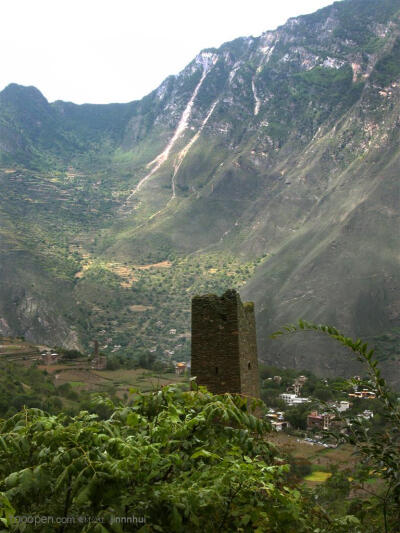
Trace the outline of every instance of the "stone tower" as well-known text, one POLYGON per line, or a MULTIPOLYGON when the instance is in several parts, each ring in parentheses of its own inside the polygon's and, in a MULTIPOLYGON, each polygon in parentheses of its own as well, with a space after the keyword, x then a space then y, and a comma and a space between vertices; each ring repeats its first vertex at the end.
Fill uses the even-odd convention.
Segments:
POLYGON ((191 372, 192 376, 196 376, 198 385, 205 385, 210 392, 219 394, 228 392, 241 394, 255 398, 259 398, 259 378, 256 339, 256 332, 254 306, 252 302, 242 304, 239 294, 234 290, 229 290, 220 297, 213 295, 195 296, 192 301, 192 341, 191 372))

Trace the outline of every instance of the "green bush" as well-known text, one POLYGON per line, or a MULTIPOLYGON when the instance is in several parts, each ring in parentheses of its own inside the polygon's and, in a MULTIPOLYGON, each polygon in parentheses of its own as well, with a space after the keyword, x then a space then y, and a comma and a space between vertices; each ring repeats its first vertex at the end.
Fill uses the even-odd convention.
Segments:
MULTIPOLYGON (((26 409, 1 423, 0 431, 0 516, 5 527, 12 531, 21 531, 12 516, 95 517, 98 522, 68 525, 68 532, 123 531, 120 525, 113 523, 116 517, 136 516, 141 518, 141 532, 227 532, 236 531, 266 533, 316 532, 322 523, 323 531, 349 532, 358 521, 352 517, 340 521, 322 518, 317 508, 302 497, 298 490, 287 488, 285 481, 289 467, 267 440, 269 424, 247 413, 246 399, 228 394, 220 396, 209 394, 205 390, 186 392, 171 386, 156 393, 137 396, 131 407, 115 407, 109 399, 97 398, 98 408, 109 415, 103 420, 85 411, 73 418, 63 414, 51 416, 37 409, 26 409)), ((54 532, 54 524, 26 524, 25 532, 54 532)))

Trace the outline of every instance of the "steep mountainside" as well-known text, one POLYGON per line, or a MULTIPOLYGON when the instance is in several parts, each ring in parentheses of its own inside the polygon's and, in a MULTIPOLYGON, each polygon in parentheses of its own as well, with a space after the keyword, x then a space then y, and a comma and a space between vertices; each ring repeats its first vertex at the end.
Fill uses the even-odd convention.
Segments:
POLYGON ((177 76, 172 76, 140 102, 106 106, 48 103, 36 89, 10 85, 0 95, 0 156, 2 161, 0 211, 0 328, 9 333, 71 345, 87 344, 94 335, 104 339, 104 350, 120 354, 151 348, 162 356, 185 357, 191 294, 240 286, 244 297, 256 300, 260 357, 271 363, 309 368, 324 374, 353 372, 357 369, 340 351, 309 337, 270 342, 269 333, 297 317, 334 324, 349 334, 366 337, 376 346, 393 380, 399 383, 400 329, 399 121, 400 117, 400 0, 344 0, 308 16, 290 19, 284 26, 255 38, 242 38, 202 52, 177 76))

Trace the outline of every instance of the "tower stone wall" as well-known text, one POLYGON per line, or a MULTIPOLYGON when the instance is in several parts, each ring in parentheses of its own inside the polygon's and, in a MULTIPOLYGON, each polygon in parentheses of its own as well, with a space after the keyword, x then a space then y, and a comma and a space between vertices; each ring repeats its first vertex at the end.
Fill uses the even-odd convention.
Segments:
POLYGON ((259 380, 254 309, 253 303, 242 304, 239 294, 233 290, 229 290, 220 297, 212 294, 194 297, 192 301, 192 345, 191 372, 192 376, 196 376, 198 385, 204 385, 211 393, 237 393, 252 397, 259 398, 259 380))

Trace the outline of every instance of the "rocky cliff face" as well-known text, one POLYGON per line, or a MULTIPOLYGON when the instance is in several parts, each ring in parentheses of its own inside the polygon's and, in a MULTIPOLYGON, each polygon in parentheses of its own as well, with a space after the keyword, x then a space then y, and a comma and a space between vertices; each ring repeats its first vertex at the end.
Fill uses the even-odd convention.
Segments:
MULTIPOLYGON (((60 239, 71 241, 61 247, 69 261, 76 261, 66 277, 73 281, 72 309, 82 298, 74 275, 82 266, 82 258, 68 256, 72 246, 84 247, 96 260, 138 263, 196 254, 233 254, 244 261, 265 258, 242 291, 247 299, 256 300, 260 357, 272 363, 311 368, 325 374, 350 370, 342 353, 310 339, 270 343, 268 334, 286 322, 300 317, 334 324, 348 333, 370 338, 387 357, 388 368, 395 368, 399 347, 400 321, 399 228, 398 133, 400 102, 400 1, 345 0, 307 16, 290 19, 284 26, 255 38, 240 38, 217 49, 204 50, 177 76, 172 76, 143 100, 129 104, 105 106, 77 106, 60 102, 49 104, 32 89, 9 87, 0 96, 0 147, 4 165, 34 168, 43 177, 45 170, 57 168, 53 203, 65 208, 62 239, 55 223, 49 239, 48 230, 40 232, 47 246, 51 241, 60 252, 60 239)), ((48 228, 49 215, 41 196, 39 209, 44 209, 39 226, 48 228)), ((39 230, 30 245, 30 253, 38 253, 39 230)), ((3 217, 9 216, 10 206, 2 204, 3 217)), ((45 276, 54 280, 51 268, 46 267, 45 276)), ((4 183, 10 186, 10 174, 3 174, 4 183)), ((90 310, 96 311, 85 288, 90 310)))

